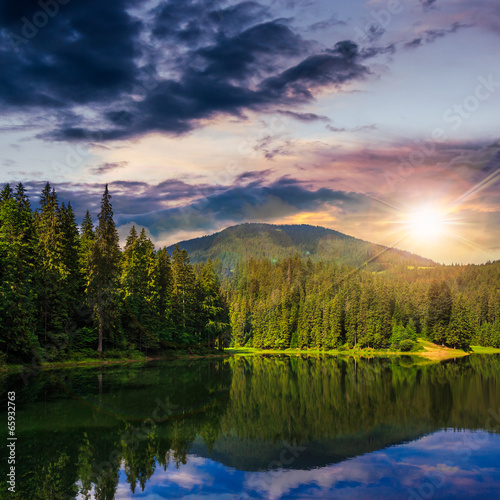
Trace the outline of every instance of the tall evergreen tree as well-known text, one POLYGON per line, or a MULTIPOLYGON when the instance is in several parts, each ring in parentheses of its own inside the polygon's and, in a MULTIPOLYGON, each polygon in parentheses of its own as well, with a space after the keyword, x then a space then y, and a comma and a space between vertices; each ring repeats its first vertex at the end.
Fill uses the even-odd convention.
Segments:
POLYGON ((51 339, 56 345, 63 340, 60 337, 68 322, 67 296, 64 289, 64 282, 69 273, 64 260, 64 244, 60 216, 60 208, 56 192, 47 182, 40 196, 40 211, 35 214, 37 235, 36 258, 38 304, 39 309, 39 325, 38 330, 42 343, 48 343, 51 339))
POLYGON ((68 317, 74 316, 78 303, 82 301, 79 294, 82 289, 82 275, 79 261, 80 253, 80 239, 73 209, 69 201, 68 205, 62 204, 58 213, 59 224, 62 241, 61 255, 61 259, 65 272, 63 287, 64 287, 65 305, 68 311, 68 317))
POLYGON ((213 347, 216 338, 220 350, 223 345, 223 336, 229 328, 229 320, 227 307, 223 301, 220 286, 219 280, 213 268, 212 262, 209 257, 202 269, 199 280, 201 296, 201 313, 200 317, 201 321, 202 336, 201 343, 207 343, 208 347, 213 347))
POLYGON ((159 310, 159 291, 157 290, 156 261, 154 246, 143 229, 138 237, 135 226, 133 226, 127 239, 123 257, 121 284, 125 309, 125 317, 124 328, 128 332, 130 341, 141 350, 158 347, 158 329, 160 325, 159 310))
POLYGON ((118 329, 117 294, 119 282, 121 254, 118 235, 113 218, 113 212, 107 183, 101 202, 101 209, 98 216, 98 224, 96 229, 95 240, 89 262, 89 282, 87 288, 87 295, 93 310, 98 329, 98 351, 102 356, 103 348, 103 341, 105 332, 112 333, 112 329, 118 329))
POLYGON ((447 332, 447 343, 450 347, 468 350, 472 339, 474 335, 474 328, 471 320, 471 316, 464 298, 460 293, 457 297, 453 305, 451 317, 447 332))
POLYGON ((173 251, 172 260, 173 298, 172 316, 174 322, 181 331, 176 332, 176 340, 182 343, 190 343, 193 339, 194 330, 193 326, 195 315, 195 275, 187 253, 185 249, 181 249, 177 244, 173 251))
POLYGON ((79 259, 78 259, 83 281, 84 287, 85 289, 88 285, 90 276, 90 265, 93 248, 95 241, 95 233, 91 215, 87 209, 87 211, 82 223, 80 230, 79 259))
POLYGON ((28 197, 22 184, 18 184, 14 197, 9 185, 5 186, 0 196, 0 352, 6 353, 8 361, 25 360, 32 356, 32 350, 39 348, 35 332, 35 320, 36 308, 34 282, 34 239, 33 220, 28 197))
POLYGON ((434 342, 444 345, 446 341, 446 331, 451 318, 452 308, 452 298, 450 289, 445 281, 440 282, 435 281, 429 286, 428 297, 427 324, 428 334, 434 342))
POLYGON ((172 306, 173 281, 170 257, 165 247, 156 252, 156 269, 155 274, 156 278, 155 285, 158 296, 157 307, 157 311, 159 318, 159 338, 164 341, 171 340, 173 327, 171 310, 172 306))

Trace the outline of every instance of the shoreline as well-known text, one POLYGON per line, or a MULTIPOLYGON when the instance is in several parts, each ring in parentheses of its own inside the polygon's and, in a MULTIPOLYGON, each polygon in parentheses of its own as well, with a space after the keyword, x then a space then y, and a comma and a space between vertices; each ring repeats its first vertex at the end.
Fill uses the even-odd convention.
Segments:
POLYGON ((405 356, 417 356, 429 361, 437 362, 460 357, 464 357, 474 354, 500 354, 500 349, 480 346, 471 346, 471 352, 436 345, 422 339, 419 343, 423 349, 418 351, 399 351, 375 349, 357 349, 335 350, 303 349, 262 349, 242 347, 224 349, 224 351, 207 354, 174 354, 155 356, 146 356, 138 358, 108 359, 92 359, 77 361, 64 361, 43 363, 38 365, 7 364, 0 370, 7 374, 25 369, 32 370, 44 370, 83 367, 96 367, 120 364, 147 363, 152 361, 206 359, 228 357, 239 355, 296 355, 354 357, 363 358, 405 356))
POLYGON ((366 358, 400 356, 417 356, 429 361, 433 361, 437 362, 460 357, 465 357, 474 354, 500 354, 500 349, 488 347, 471 346, 471 352, 440 346, 432 343, 423 339, 419 339, 418 343, 423 348, 418 351, 400 351, 376 349, 369 348, 363 349, 329 350, 309 349, 285 349, 281 350, 277 349, 261 349, 241 347, 225 349, 235 355, 250 355, 273 354, 300 355, 322 355, 352 357, 366 358))
POLYGON ((31 370, 45 370, 66 368, 87 367, 96 367, 120 364, 147 363, 152 361, 169 360, 177 360, 181 359, 188 360, 195 359, 228 357, 232 354, 227 354, 223 353, 203 354, 172 355, 146 356, 138 358, 131 358, 115 359, 111 358, 105 359, 92 359, 77 361, 70 360, 66 361, 50 362, 35 365, 25 364, 6 364, 3 368, 4 373, 10 373, 24 369, 31 370))

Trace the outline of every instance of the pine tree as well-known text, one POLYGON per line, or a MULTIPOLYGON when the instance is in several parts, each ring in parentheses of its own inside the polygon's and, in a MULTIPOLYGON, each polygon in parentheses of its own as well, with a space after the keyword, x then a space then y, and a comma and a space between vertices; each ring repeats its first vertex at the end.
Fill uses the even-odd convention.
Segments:
POLYGON ((107 183, 101 202, 101 210, 98 216, 98 224, 96 229, 95 242, 93 246, 89 264, 89 282, 87 288, 87 294, 89 302, 92 306, 94 317, 98 327, 98 351, 102 356, 104 334, 118 327, 117 316, 117 296, 119 281, 121 255, 118 235, 113 218, 113 212, 107 183))
POLYGON ((220 351, 222 349, 223 343, 223 334, 229 329, 229 319, 227 306, 222 299, 219 280, 214 271, 210 257, 202 268, 199 281, 202 301, 201 302, 202 343, 206 342, 210 347, 214 345, 214 340, 217 339, 220 351))
POLYGON ((0 351, 6 354, 9 361, 27 360, 31 356, 33 350, 38 351, 39 347, 35 331, 35 321, 36 307, 34 285, 34 235, 33 220, 29 202, 22 184, 18 184, 14 197, 9 185, 5 186, 0 196, 0 351))
POLYGON ((172 332, 173 328, 171 311, 172 307, 172 299, 173 281, 170 257, 165 247, 156 252, 156 288, 158 295, 157 311, 159 318, 159 338, 164 341, 172 339, 172 332))
POLYGON ((310 347, 310 335, 312 324, 312 318, 311 307, 308 300, 306 298, 300 305, 299 313, 298 326, 298 345, 297 343, 299 349, 304 349, 310 347))
POLYGON ((12 199, 13 199, 13 191, 9 183, 5 184, 1 192, 0 193, 0 207, 4 203, 12 199))
POLYGON ((48 182, 42 191, 40 201, 40 212, 35 214, 37 235, 36 258, 37 280, 37 290, 39 309, 39 325, 38 329, 41 340, 45 343, 52 341, 51 345, 58 349, 64 341, 62 335, 69 321, 68 306, 64 285, 69 273, 64 257, 64 243, 61 223, 60 208, 57 195, 48 182))
POLYGON ((469 311, 464 297, 460 293, 457 297, 454 303, 450 322, 447 331, 447 340, 446 342, 450 347, 468 350, 473 336, 474 336, 474 329, 470 319, 469 311))
POLYGON ((194 330, 195 308, 196 293, 195 286, 195 276, 187 253, 185 249, 181 249, 177 244, 173 251, 172 260, 173 294, 172 316, 174 323, 182 330, 175 332, 174 339, 182 343, 189 343, 193 341, 194 330))
POLYGON ((452 306, 452 298, 450 289, 445 281, 440 282, 434 281, 430 286, 428 291, 427 328, 432 339, 436 343, 445 344, 446 340, 446 331, 451 318, 452 306))
POLYGON ((328 349, 333 349, 338 347, 344 343, 345 331, 345 299, 342 293, 337 293, 334 298, 331 307, 329 311, 330 315, 329 336, 329 340, 327 346, 328 349))
POLYGON ((79 259, 78 259, 84 285, 84 289, 88 286, 90 275, 90 264, 93 247, 95 243, 95 234, 91 215, 88 210, 83 220, 80 230, 79 259))
POLYGON ((65 272, 63 283, 63 290, 65 305, 69 317, 74 315, 78 304, 81 300, 80 292, 82 289, 82 277, 79 263, 80 247, 80 241, 74 213, 70 202, 67 206, 63 203, 58 213, 58 221, 60 228, 62 242, 61 251, 61 259, 65 272))

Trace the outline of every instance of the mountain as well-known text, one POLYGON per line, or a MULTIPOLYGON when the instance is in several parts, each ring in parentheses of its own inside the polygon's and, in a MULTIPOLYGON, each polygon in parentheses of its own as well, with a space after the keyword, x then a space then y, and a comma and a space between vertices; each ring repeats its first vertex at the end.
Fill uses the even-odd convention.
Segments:
MULTIPOLYGON (((220 259, 224 268, 231 270, 240 260, 265 258, 278 260, 298 253, 301 258, 309 257, 313 260, 327 260, 355 267, 365 267, 374 271, 381 271, 402 266, 431 267, 438 265, 430 260, 408 252, 396 249, 388 249, 380 245, 364 241, 328 228, 308 225, 279 225, 256 223, 246 223, 240 225, 229 227, 220 232, 211 235, 179 242, 179 245, 189 253, 191 263, 202 262, 209 258, 213 260, 220 259)), ((168 247, 170 253, 175 245, 168 247)))

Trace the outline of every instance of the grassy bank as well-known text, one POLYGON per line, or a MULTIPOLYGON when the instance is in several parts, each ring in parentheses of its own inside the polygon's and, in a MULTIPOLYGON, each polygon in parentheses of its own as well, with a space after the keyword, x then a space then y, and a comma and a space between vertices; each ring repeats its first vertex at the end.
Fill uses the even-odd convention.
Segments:
POLYGON ((130 363, 143 363, 155 360, 217 358, 238 355, 256 355, 267 354, 306 355, 315 356, 326 355, 358 357, 364 358, 409 355, 416 356, 432 361, 439 361, 466 356, 473 353, 482 354, 500 354, 500 349, 477 346, 471 346, 471 352, 439 346, 423 339, 418 339, 416 351, 406 352, 390 350, 362 349, 355 348, 351 349, 329 350, 311 349, 273 349, 267 350, 243 347, 239 348, 227 348, 223 352, 203 350, 199 351, 192 351, 182 350, 168 351, 149 356, 137 351, 130 353, 124 353, 115 357, 92 357, 76 359, 70 359, 51 362, 44 362, 34 365, 8 364, 0 367, 0 373, 7 373, 16 372, 24 368, 38 370, 93 366, 103 366, 130 363))
POLYGON ((353 356, 359 357, 392 356, 399 356, 404 355, 419 356, 428 360, 434 361, 438 361, 466 356, 474 352, 485 354, 500 352, 498 349, 483 348, 475 347, 472 352, 466 352, 462 350, 443 347, 432 343, 423 339, 419 339, 415 350, 408 352, 390 350, 362 349, 357 348, 340 350, 325 350, 313 349, 299 350, 301 349, 266 350, 251 348, 240 348, 226 349, 226 352, 236 355, 270 354, 309 355, 326 355, 353 356))
POLYGON ((218 358, 222 356, 228 356, 231 354, 224 352, 203 350, 199 351, 176 350, 174 351, 167 351, 148 356, 138 351, 131 353, 126 353, 112 357, 90 357, 74 359, 69 359, 31 364, 8 364, 2 366, 4 373, 16 372, 22 369, 45 370, 77 367, 96 366, 104 366, 117 364, 134 363, 143 363, 156 360, 183 359, 218 358))
POLYGON ((471 350, 472 349, 474 353, 481 354, 500 354, 500 349, 489 347, 475 346, 471 346, 471 350))

